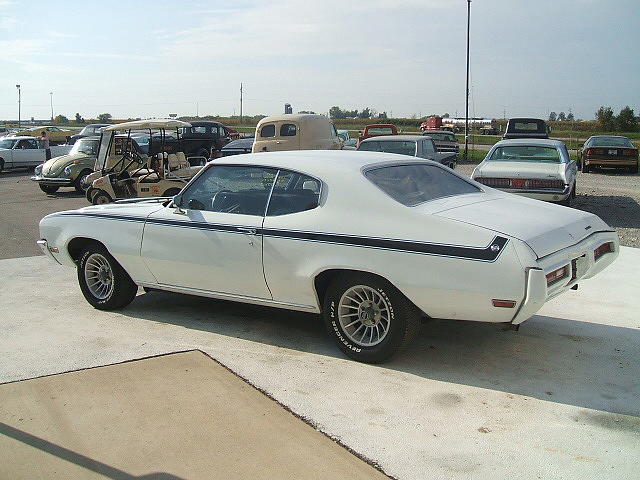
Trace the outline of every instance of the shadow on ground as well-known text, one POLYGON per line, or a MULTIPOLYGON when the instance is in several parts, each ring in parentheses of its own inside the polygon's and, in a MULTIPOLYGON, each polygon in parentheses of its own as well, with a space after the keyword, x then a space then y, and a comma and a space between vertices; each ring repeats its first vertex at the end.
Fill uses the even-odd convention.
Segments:
MULTIPOLYGON (((431 320, 425 324, 418 339, 407 352, 380 366, 430 379, 507 392, 569 405, 640 417, 640 399, 638 381, 640 377, 640 331, 632 329, 536 315, 523 324, 518 332, 502 330, 501 325, 447 320, 431 320)), ((320 316, 162 292, 151 292, 140 296, 121 314, 139 319, 178 325, 188 328, 316 354, 344 358, 327 334, 320 316)))

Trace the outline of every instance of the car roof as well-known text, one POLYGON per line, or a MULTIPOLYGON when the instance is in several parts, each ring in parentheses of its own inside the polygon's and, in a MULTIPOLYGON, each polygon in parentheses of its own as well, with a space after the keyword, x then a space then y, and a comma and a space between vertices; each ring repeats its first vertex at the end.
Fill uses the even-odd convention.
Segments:
POLYGON ((360 143, 375 141, 389 142, 394 141, 416 141, 421 140, 425 137, 422 135, 386 135, 382 136, 376 136, 365 139, 360 143))
POLYGON ((359 172, 364 168, 375 165, 386 164, 425 163, 439 165, 435 162, 410 156, 379 152, 336 150, 298 150, 296 151, 266 152, 254 153, 222 158, 211 162, 215 165, 226 164, 273 167, 278 168, 301 171, 313 176, 322 177, 330 176, 334 177, 340 172, 349 172, 354 173, 359 172))
POLYGON ((427 136, 432 133, 444 133, 452 135, 456 135, 452 132, 447 130, 426 130, 422 132, 422 135, 427 135, 427 136))
POLYGON ((141 120, 121 123, 112 125, 104 129, 105 132, 134 129, 162 129, 188 127, 192 125, 188 123, 173 119, 150 119, 146 120, 141 120))
POLYGON ((624 138, 629 140, 629 138, 625 136, 617 135, 594 135, 590 137, 589 137, 588 141, 589 140, 593 138, 624 138))
POLYGON ((564 145, 564 142, 558 140, 546 139, 524 138, 520 138, 518 139, 511 139, 501 140, 496 143, 493 147, 502 146, 537 146, 560 147, 564 145))

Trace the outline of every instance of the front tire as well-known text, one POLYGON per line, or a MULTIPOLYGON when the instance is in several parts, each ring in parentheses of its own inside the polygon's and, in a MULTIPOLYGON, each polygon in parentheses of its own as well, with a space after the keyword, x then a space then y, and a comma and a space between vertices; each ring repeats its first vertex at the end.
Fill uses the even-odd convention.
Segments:
POLYGON ((84 181, 87 176, 93 172, 90 170, 84 170, 78 175, 74 181, 73 185, 77 193, 85 193, 88 187, 85 185, 84 181))
POLYGON ((58 186, 52 185, 47 185, 39 184, 39 187, 44 193, 49 194, 53 194, 57 192, 59 188, 58 186))
POLYGON ((380 363, 400 352, 410 344, 420 328, 420 318, 416 307, 401 293, 389 283, 375 276, 364 274, 346 274, 338 277, 331 283, 324 298, 323 317, 328 332, 342 351, 352 359, 367 363, 380 363))
POLYGON ((97 190, 92 194, 91 199, 92 204, 97 205, 101 205, 109 203, 110 203, 114 200, 110 197, 110 195, 105 192, 101 190, 97 190))
POLYGON ((122 308, 131 303, 137 294, 137 286, 126 272, 120 265, 108 252, 102 245, 92 244, 85 248, 81 254, 77 270, 78 279, 81 290, 85 298, 94 308, 102 310, 112 310, 122 308))

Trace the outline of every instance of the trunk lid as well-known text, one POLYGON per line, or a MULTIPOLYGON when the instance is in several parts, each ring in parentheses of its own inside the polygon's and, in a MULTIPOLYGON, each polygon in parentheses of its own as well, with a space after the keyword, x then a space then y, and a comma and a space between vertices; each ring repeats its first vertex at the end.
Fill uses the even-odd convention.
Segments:
POLYGON ((474 177, 507 178, 540 179, 558 179, 562 178, 566 165, 562 163, 527 162, 506 161, 485 161, 480 167, 474 177))
POLYGON ((596 215, 570 208, 509 194, 495 196, 491 200, 479 203, 473 203, 452 208, 435 213, 437 215, 454 220, 486 228, 521 240, 528 244, 540 259, 557 251, 575 244, 597 231, 612 230, 609 226, 596 215))

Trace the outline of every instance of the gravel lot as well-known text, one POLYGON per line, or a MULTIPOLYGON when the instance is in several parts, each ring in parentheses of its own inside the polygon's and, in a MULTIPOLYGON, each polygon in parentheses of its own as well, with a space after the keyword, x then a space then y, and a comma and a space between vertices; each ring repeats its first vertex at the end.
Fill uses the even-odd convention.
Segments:
MULTIPOLYGON (((0 205, 2 213, 0 217, 0 259, 40 255, 40 250, 35 246, 35 241, 38 237, 38 222, 46 214, 62 210, 78 208, 89 205, 84 196, 78 194, 71 188, 61 188, 59 192, 53 195, 46 195, 30 180, 31 172, 17 171, 0 173, 0 205)), ((576 208, 597 214, 618 231, 622 245, 640 248, 640 175, 610 172, 599 172, 591 174, 578 173, 577 197, 574 204, 576 208)), ((469 164, 458 165, 458 171, 469 176, 475 165, 469 164)))

